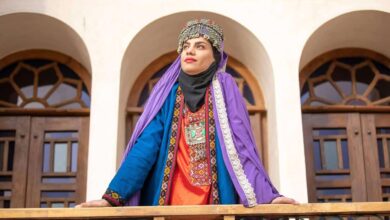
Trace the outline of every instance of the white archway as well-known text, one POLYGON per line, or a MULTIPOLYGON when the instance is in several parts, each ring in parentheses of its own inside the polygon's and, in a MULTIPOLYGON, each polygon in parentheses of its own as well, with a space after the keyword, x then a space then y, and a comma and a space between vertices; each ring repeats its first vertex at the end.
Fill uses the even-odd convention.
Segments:
POLYGON ((375 51, 390 57, 390 29, 387 27, 390 22, 390 13, 380 11, 368 10, 361 11, 356 11, 343 14, 332 19, 321 25, 308 39, 302 51, 299 67, 300 71, 312 60, 316 57, 328 51, 341 48, 351 47, 369 49, 375 51))
POLYGON ((0 16, 0 29, 4 34, 0 35, 0 58, 16 52, 32 49, 46 49, 62 53, 71 57, 79 62, 91 73, 91 65, 90 56, 84 42, 76 31, 68 25, 61 21, 53 17, 46 15, 35 13, 13 13, 0 16))
MULTIPOLYGON (((390 58, 390 31, 387 27, 390 21, 390 13, 373 10, 363 10, 345 13, 326 21, 313 32, 306 42, 300 57, 299 70, 301 80, 301 87, 308 76, 313 73, 319 74, 319 66, 336 59, 336 57, 356 55, 364 57, 381 57, 385 60, 380 53, 390 58)), ((310 202, 322 200, 316 193, 317 188, 325 188, 330 187, 319 180, 313 181, 316 177, 316 172, 321 172, 324 177, 327 173, 317 167, 314 173, 314 168, 311 162, 314 154, 312 151, 314 144, 312 134, 310 129, 321 129, 325 127, 329 129, 336 128, 345 128, 349 125, 345 122, 340 119, 352 111, 348 109, 343 110, 347 114, 342 114, 339 110, 329 109, 325 112, 322 105, 322 109, 318 108, 316 114, 309 114, 315 111, 303 109, 303 128, 305 136, 306 159, 309 158, 306 164, 307 168, 308 188, 310 202), (335 112, 339 113, 340 117, 336 119, 335 112)), ((366 185, 360 182, 358 186, 350 186, 355 188, 360 187, 364 188, 356 194, 351 193, 353 199, 365 199, 365 197, 359 198, 359 194, 366 196, 364 192, 366 185)), ((367 170, 355 168, 354 173, 365 173, 367 170)), ((352 120, 360 122, 360 118, 357 117, 352 120)), ((354 150, 360 144, 354 143, 354 150)), ((361 129, 358 124, 354 129, 361 129)), ((378 182, 373 177, 371 182, 378 182)), ((376 189, 379 187, 366 187, 376 189)), ((358 113, 358 108, 353 111, 358 113)), ((330 103, 328 107, 334 107, 330 103)), ((316 111, 316 106, 312 108, 316 111)), ((361 155, 364 153, 359 153, 356 155, 361 155)), ((355 180, 360 177, 354 177, 355 180)), ((330 182, 335 179, 329 179, 330 182)), ((369 146, 373 147, 374 143, 369 146)), ((344 154, 349 158, 348 154, 344 154)), ((336 181, 332 183, 336 185, 336 181)), ((323 70, 328 72, 328 69, 323 70)), ((348 137, 348 140, 353 138, 348 137)), ((365 158, 369 156, 364 155, 365 158)))
MULTIPOLYGON (((135 36, 129 44, 123 56, 121 69, 120 102, 120 113, 119 126, 123 132, 120 131, 119 140, 124 136, 127 99, 134 82, 142 71, 154 60, 164 54, 176 50, 178 34, 187 21, 196 18, 209 18, 221 25, 224 31, 225 41, 225 51, 230 55, 236 58, 248 68, 253 73, 259 84, 264 96, 266 108, 271 110, 267 117, 273 117, 272 112, 274 83, 272 67, 268 54, 261 42, 257 39, 255 35, 247 29, 241 24, 228 17, 213 12, 197 11, 188 11, 186 12, 181 12, 162 17, 157 19, 146 26, 135 36)), ((269 135, 273 136, 272 131, 269 131, 269 135)), ((118 146, 125 146, 124 142, 123 144, 118 146)), ((123 152, 120 148, 118 152, 123 152)))
MULTIPOLYGON (((125 140, 126 105, 130 91, 139 74, 154 60, 164 54, 176 50, 178 34, 187 21, 196 18, 209 18, 217 22, 224 29, 225 43, 225 51, 230 55, 236 58, 243 64, 253 73, 262 92, 267 113, 267 121, 275 121, 276 114, 275 107, 275 100, 273 68, 267 51, 259 39, 249 30, 243 25, 232 19, 226 16, 212 12, 200 11, 187 11, 172 14, 157 19, 152 22, 139 31, 129 44, 124 54, 122 61, 120 82, 119 131, 118 140, 125 140)), ((267 129, 267 141, 269 146, 274 146, 277 142, 276 127, 273 123, 269 123, 267 129)), ((270 147, 267 154, 269 158, 273 158, 268 164, 272 171, 277 172, 278 168, 278 160, 273 156, 277 155, 277 148, 270 147)), ((118 144, 119 147, 125 147, 127 143, 118 144)), ((118 153, 118 162, 122 156, 118 153)), ((123 149, 118 149, 118 152, 123 152, 123 149)), ((279 176, 276 173, 272 176, 279 176)))

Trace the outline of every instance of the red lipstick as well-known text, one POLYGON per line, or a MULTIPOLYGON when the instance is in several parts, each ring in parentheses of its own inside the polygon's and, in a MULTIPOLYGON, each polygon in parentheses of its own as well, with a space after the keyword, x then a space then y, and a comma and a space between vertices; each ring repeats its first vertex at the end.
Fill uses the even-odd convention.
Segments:
POLYGON ((196 60, 196 59, 189 57, 187 58, 185 58, 184 62, 189 63, 195 62, 196 60))

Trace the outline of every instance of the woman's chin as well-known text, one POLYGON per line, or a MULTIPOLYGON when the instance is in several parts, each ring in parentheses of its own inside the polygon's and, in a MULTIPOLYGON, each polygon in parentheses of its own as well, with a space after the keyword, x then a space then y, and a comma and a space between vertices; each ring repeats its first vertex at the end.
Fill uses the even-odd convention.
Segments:
POLYGON ((194 69, 190 68, 186 69, 183 68, 183 71, 188 75, 197 75, 203 72, 205 70, 194 69))

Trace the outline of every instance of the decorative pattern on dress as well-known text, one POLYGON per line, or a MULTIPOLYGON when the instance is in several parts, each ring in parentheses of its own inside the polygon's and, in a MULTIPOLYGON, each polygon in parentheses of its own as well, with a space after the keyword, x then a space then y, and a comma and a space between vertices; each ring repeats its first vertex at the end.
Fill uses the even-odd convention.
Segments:
MULTIPOLYGON (((198 122, 197 124, 193 124, 191 128, 193 128, 195 132, 191 130, 185 131, 187 144, 190 146, 190 168, 191 183, 199 186, 202 184, 211 185, 211 189, 210 204, 219 204, 218 182, 217 175, 216 150, 215 137, 215 123, 213 111, 212 98, 210 89, 207 90, 205 100, 207 100, 202 111, 203 116, 197 115, 192 115, 190 122, 198 122), (194 148, 191 150, 190 142, 194 148)), ((169 189, 174 171, 176 160, 177 144, 178 146, 180 135, 180 127, 184 104, 184 97, 181 88, 178 86, 171 128, 171 134, 167 159, 164 171, 164 175, 161 187, 159 201, 159 205, 163 205, 168 204, 169 194, 169 189)))
POLYGON ((185 138, 186 142, 189 147, 189 153, 190 157, 189 170, 190 181, 192 185, 197 186, 203 186, 211 184, 211 180, 209 172, 208 159, 207 151, 206 146, 206 124, 205 120, 206 116, 205 111, 205 105, 203 105, 197 112, 193 113, 186 107, 184 107, 184 122, 185 138))
POLYGON ((254 190, 245 173, 242 165, 238 156, 238 154, 234 144, 230 127, 229 122, 227 116, 225 102, 222 92, 221 86, 217 78, 217 75, 215 75, 211 85, 213 85, 215 101, 217 109, 217 114, 218 118, 221 128, 224 144, 225 144, 228 157, 234 172, 236 176, 240 186, 244 192, 246 198, 248 202, 248 206, 251 207, 257 205, 256 194, 255 196, 254 190))
POLYGON ((169 185, 174 172, 174 168, 176 161, 176 156, 177 146, 179 142, 180 132, 179 126, 181 122, 181 114, 184 102, 182 94, 182 90, 179 86, 176 93, 176 99, 174 108, 174 112, 172 120, 171 131, 171 135, 168 149, 168 153, 165 167, 163 179, 161 187, 159 201, 159 205, 163 205, 168 203, 169 193, 169 185))

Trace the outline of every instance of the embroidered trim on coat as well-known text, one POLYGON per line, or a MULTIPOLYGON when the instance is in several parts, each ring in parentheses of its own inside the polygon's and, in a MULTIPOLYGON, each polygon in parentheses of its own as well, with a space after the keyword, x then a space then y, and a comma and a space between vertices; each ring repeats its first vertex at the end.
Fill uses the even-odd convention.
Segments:
POLYGON ((176 160, 176 154, 177 146, 179 142, 180 127, 182 107, 183 107, 184 100, 182 97, 182 91, 180 87, 178 87, 177 91, 173 117, 172 120, 171 131, 171 135, 168 149, 168 153, 162 182, 159 199, 159 205, 163 205, 168 204, 169 194, 169 185, 174 172, 173 173, 176 160))
POLYGON ((217 166, 216 154, 215 133, 215 122, 213 110, 213 104, 212 100, 211 89, 208 89, 207 97, 208 99, 208 103, 207 109, 208 111, 208 115, 206 115, 206 121, 208 118, 208 140, 210 152, 210 165, 211 171, 210 169, 211 177, 211 196, 210 200, 211 204, 219 204, 220 202, 218 189, 217 166))
POLYGON ((238 156, 233 140, 231 130, 227 116, 225 101, 223 96, 221 86, 215 74, 212 82, 214 91, 215 101, 217 109, 217 114, 221 129, 222 133, 223 140, 225 144, 228 157, 239 184, 243 191, 248 202, 248 206, 251 207, 257 205, 257 202, 254 190, 245 173, 244 172, 243 167, 238 156))
POLYGON ((102 197, 104 199, 112 206, 123 206, 125 204, 125 200, 116 192, 110 189, 107 189, 105 193, 102 197))

